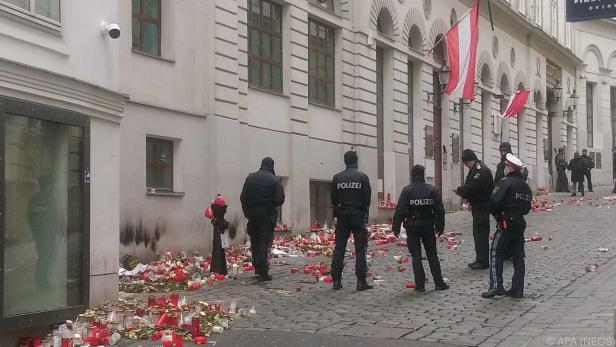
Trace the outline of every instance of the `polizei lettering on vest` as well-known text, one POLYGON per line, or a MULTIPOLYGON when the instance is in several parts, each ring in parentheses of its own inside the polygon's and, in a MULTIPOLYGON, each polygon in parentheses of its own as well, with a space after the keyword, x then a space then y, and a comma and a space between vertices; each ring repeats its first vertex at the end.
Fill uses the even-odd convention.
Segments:
POLYGON ((343 189, 360 189, 362 188, 362 184, 359 182, 342 182, 337 184, 337 188, 338 190, 343 189))
POLYGON ((413 199, 415 200, 410 200, 410 204, 411 206, 415 205, 416 206, 420 206, 433 205, 434 203, 433 199, 413 199))

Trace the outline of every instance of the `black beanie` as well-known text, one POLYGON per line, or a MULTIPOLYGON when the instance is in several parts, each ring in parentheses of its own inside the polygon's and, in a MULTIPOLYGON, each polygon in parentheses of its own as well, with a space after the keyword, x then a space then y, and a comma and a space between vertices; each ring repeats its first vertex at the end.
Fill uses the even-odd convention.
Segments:
POLYGON ((421 165, 414 165, 411 171, 411 176, 413 180, 426 178, 425 177, 425 167, 421 165))
POLYGON ((348 165, 353 165, 357 164, 358 160, 358 156, 357 156, 356 152, 352 151, 347 151, 344 155, 344 161, 345 165, 350 166, 348 165))
POLYGON ((512 153, 512 147, 510 143, 508 142, 504 142, 500 144, 499 149, 500 150, 504 150, 508 153, 512 153))
POLYGON ((274 169, 274 161, 273 159, 269 157, 265 157, 262 161, 261 166, 261 168, 264 168, 272 170, 274 169))
POLYGON ((462 156, 461 158, 463 162, 473 161, 474 160, 478 160, 478 158, 475 153, 475 152, 469 149, 465 149, 462 154, 462 156))

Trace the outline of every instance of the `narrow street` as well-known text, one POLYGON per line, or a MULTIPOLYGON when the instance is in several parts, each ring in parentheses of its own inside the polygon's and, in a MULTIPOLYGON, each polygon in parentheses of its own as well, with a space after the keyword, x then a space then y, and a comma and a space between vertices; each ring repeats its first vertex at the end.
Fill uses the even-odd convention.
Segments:
MULTIPOLYGON (((274 346, 394 346, 529 346, 574 345, 571 338, 577 338, 577 345, 581 345, 582 339, 594 337, 597 345, 614 345, 613 313, 616 302, 613 291, 616 280, 616 238, 613 225, 616 215, 614 200, 609 200, 611 187, 601 187, 583 199, 573 200, 566 194, 551 194, 540 199, 554 202, 554 210, 529 214, 526 238, 540 234, 542 241, 526 243, 526 279, 525 298, 521 300, 508 298, 484 299, 479 294, 488 287, 487 270, 473 271, 466 266, 473 253, 473 242, 470 228, 471 218, 467 212, 448 213, 446 232, 455 231, 463 234, 456 238, 465 240, 457 250, 447 249, 447 243, 438 244, 443 270, 451 289, 444 292, 433 291, 429 281, 426 294, 419 294, 405 287, 405 283, 413 278, 410 263, 401 265, 407 268, 400 273, 394 255, 407 255, 405 246, 388 245, 389 252, 378 251, 370 268, 373 276, 381 276, 383 280, 373 291, 355 292, 355 276, 346 276, 343 290, 334 293, 328 283, 310 283, 313 279, 300 273, 292 274, 290 268, 302 261, 317 262, 315 258, 284 258, 292 264, 273 268, 274 281, 268 286, 256 284, 251 274, 243 274, 237 281, 228 281, 202 291, 187 294, 190 299, 200 299, 228 304, 235 298, 244 307, 255 307, 257 315, 236 320, 228 333, 210 336, 221 345, 246 346, 262 345, 259 341, 274 346), (586 272, 586 267, 596 263, 597 271, 586 272), (599 252, 597 248, 608 248, 609 252, 599 252)), ((125 341, 121 346, 150 346, 142 341, 131 343, 125 341)), ((512 272, 511 263, 505 263, 506 283, 512 272)), ((346 270, 353 270, 353 260, 348 259, 346 270)), ((371 243, 370 250, 384 249, 371 243)))

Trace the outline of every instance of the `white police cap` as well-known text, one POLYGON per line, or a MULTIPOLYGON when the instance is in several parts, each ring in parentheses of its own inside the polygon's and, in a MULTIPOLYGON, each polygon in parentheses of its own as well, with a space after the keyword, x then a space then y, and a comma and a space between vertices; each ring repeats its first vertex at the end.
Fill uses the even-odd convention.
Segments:
POLYGON ((525 165, 519 158, 514 155, 510 153, 509 152, 506 156, 506 164, 519 168, 521 168, 520 169, 525 167, 525 165))

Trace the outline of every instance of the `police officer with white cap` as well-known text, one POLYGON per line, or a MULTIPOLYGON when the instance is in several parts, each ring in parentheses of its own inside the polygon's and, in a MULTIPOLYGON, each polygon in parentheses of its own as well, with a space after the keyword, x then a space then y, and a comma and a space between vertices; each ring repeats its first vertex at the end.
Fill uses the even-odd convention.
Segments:
POLYGON ((525 265, 524 258, 524 233, 526 226, 524 216, 529 213, 531 208, 532 192, 521 173, 521 169, 525 167, 524 163, 518 158, 512 154, 506 154, 505 178, 500 181, 492 194, 489 206, 490 212, 496 219, 498 223, 498 228, 495 234, 490 250, 490 286, 488 291, 483 293, 481 297, 488 298, 505 295, 516 298, 523 298, 525 265), (513 257, 514 273, 512 279, 512 285, 510 290, 505 290, 503 286, 503 262, 505 254, 509 248, 513 257))

